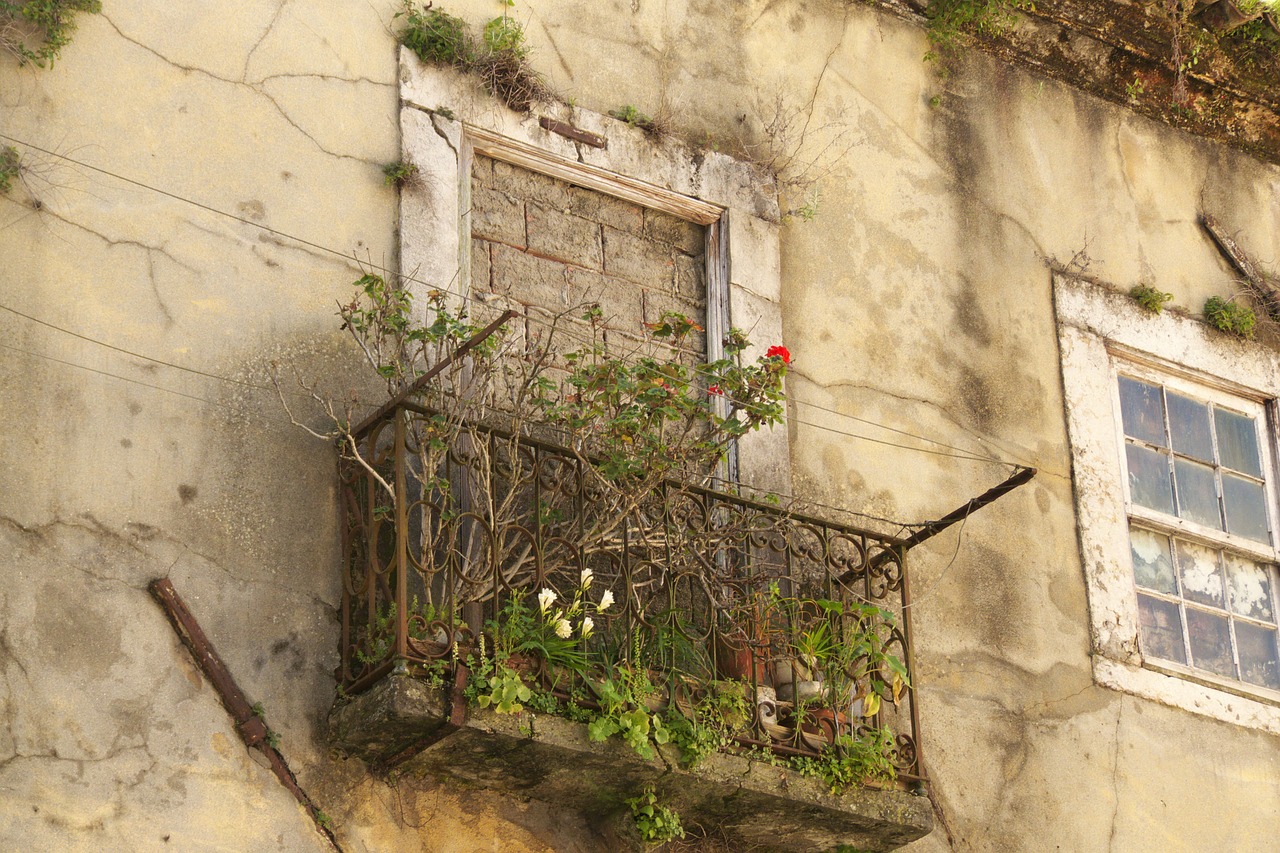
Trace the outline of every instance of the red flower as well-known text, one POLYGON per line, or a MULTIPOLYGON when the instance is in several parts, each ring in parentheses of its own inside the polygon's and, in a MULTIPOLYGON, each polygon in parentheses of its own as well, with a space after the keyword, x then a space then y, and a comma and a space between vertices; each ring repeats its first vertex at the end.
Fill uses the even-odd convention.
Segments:
POLYGON ((723 391, 718 384, 712 384, 707 389, 709 395, 722 395, 723 391))
POLYGON ((788 349, 784 346, 778 345, 774 345, 769 348, 766 353, 766 357, 780 357, 784 364, 790 364, 791 360, 791 355, 788 349))

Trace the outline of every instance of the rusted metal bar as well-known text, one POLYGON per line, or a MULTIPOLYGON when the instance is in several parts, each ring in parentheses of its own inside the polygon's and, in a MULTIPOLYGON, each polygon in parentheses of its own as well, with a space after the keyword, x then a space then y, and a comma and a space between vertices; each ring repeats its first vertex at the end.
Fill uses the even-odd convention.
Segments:
POLYGON ((1038 473, 1037 468, 1021 468, 1003 482, 969 501, 941 518, 924 524, 918 531, 898 544, 905 551, 929 539, 980 509, 992 503, 1017 488, 1027 483, 1038 473))
POLYGON ((603 149, 607 148, 607 139, 602 136, 583 130, 572 125, 543 115, 538 121, 542 128, 567 138, 595 148, 603 149))
POLYGON ((494 321, 458 347, 455 351, 428 370, 411 384, 389 400, 352 430, 352 435, 358 436, 398 407, 412 395, 417 393, 441 372, 495 333, 504 324, 518 315, 514 310, 507 310, 494 321))
MULTIPOLYGON (((1001 483, 969 501, 941 518, 923 524, 917 532, 902 540, 897 540, 893 543, 901 549, 903 553, 929 539, 1008 493, 1030 481, 1038 472, 1036 468, 1020 467, 1015 473, 1001 483)), ((871 560, 870 567, 879 566, 891 558, 896 552, 885 550, 871 560)), ((840 576, 837 580, 843 584, 866 570, 860 566, 852 569, 840 576)))
POLYGON ((162 607, 179 637, 188 649, 218 695, 223 705, 235 722, 235 727, 247 747, 256 748, 264 754, 272 771, 283 785, 308 811, 320 832, 326 836, 336 849, 340 849, 331 831, 317 820, 320 811, 300 787, 283 756, 267 740, 268 730, 263 719, 256 714, 215 649, 168 578, 157 578, 150 583, 149 590, 162 607))
MULTIPOLYGON (((913 674, 917 672, 914 651, 914 630, 912 622, 912 604, 910 586, 910 574, 907 570, 905 548, 899 548, 898 558, 902 569, 901 594, 902 612, 903 656, 908 672, 913 674)), ((913 678, 907 685, 907 696, 910 706, 911 733, 915 750, 913 765, 917 782, 927 782, 927 775, 920 750, 922 741, 919 708, 919 699, 913 678)))
POLYGON ((407 652, 408 622, 408 599, 407 584, 409 568, 409 536, 407 500, 408 496, 406 473, 406 413, 397 411, 395 416, 394 437, 395 525, 396 536, 395 559, 396 585, 395 593, 396 619, 394 654, 397 659, 403 660, 407 652))

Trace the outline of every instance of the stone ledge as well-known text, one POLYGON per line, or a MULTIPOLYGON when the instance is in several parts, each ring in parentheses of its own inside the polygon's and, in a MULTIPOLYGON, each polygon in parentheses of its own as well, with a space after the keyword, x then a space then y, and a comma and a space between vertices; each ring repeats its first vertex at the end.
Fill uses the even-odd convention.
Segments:
POLYGON ((678 811, 687 827, 699 826, 751 849, 782 851, 825 850, 844 844, 866 851, 890 851, 927 834, 934 828, 929 799, 897 790, 862 788, 832 796, 820 780, 801 776, 797 771, 727 754, 713 754, 692 770, 679 767, 677 749, 667 748, 653 761, 645 761, 615 738, 603 744, 589 741, 585 725, 550 715, 507 715, 471 708, 461 726, 448 725, 450 706, 444 694, 408 677, 391 676, 330 713, 331 739, 336 747, 374 764, 419 743, 426 746, 398 768, 402 780, 416 776, 450 779, 549 802, 578 811, 590 820, 607 821, 625 811, 625 799, 636 796, 645 785, 653 784, 664 802, 678 811))

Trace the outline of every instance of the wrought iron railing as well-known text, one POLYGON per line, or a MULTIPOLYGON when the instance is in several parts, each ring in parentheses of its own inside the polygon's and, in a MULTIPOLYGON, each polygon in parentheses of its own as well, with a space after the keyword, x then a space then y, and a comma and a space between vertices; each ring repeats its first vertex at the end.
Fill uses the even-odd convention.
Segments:
POLYGON ((423 451, 437 414, 408 401, 382 411, 355 436, 363 463, 348 459, 342 464, 341 489, 345 520, 340 683, 348 693, 362 692, 391 671, 425 674, 453 670, 478 648, 517 600, 534 619, 547 620, 581 590, 584 571, 591 571, 585 611, 595 623, 586 639, 580 619, 568 631, 590 663, 571 672, 536 659, 528 676, 556 694, 591 704, 593 670, 612 666, 642 668, 681 711, 735 677, 750 710, 734 737, 741 746, 766 748, 783 755, 815 755, 843 733, 892 732, 891 759, 900 780, 922 780, 915 688, 906 683, 894 702, 894 668, 899 660, 909 681, 912 653, 904 541, 725 492, 672 482, 624 500, 593 472, 589 458, 551 443, 476 424, 454 426, 450 446, 434 456, 423 451), (552 589, 558 603, 542 612, 537 597, 552 589), (842 687, 830 662, 837 658, 846 676, 842 687), (848 651, 856 641, 867 647, 862 659, 848 651), (601 610, 605 590, 614 603, 601 610))

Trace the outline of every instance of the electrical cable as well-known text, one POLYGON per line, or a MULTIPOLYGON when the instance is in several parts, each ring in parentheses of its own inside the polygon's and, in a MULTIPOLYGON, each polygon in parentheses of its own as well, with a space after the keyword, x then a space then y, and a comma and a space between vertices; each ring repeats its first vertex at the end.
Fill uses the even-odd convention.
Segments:
POLYGON ((94 368, 81 364, 34 352, 0 342, 0 347, 34 357, 39 358, 84 370, 97 374, 150 388, 208 404, 215 405, 213 401, 172 389, 144 382, 94 368))

